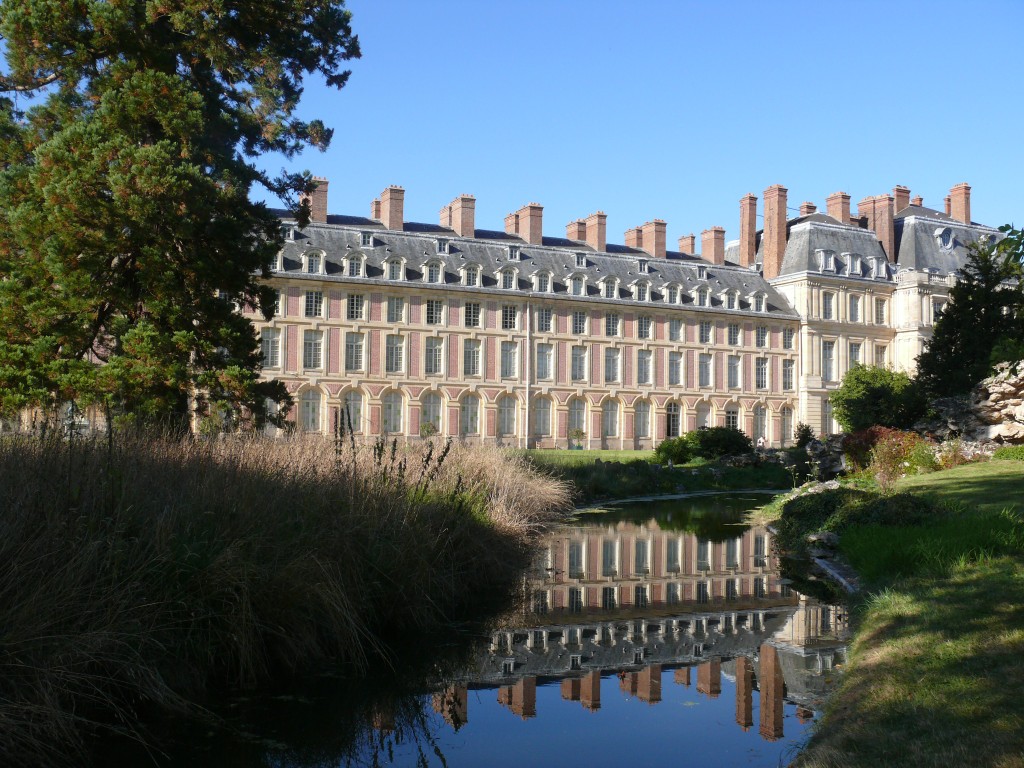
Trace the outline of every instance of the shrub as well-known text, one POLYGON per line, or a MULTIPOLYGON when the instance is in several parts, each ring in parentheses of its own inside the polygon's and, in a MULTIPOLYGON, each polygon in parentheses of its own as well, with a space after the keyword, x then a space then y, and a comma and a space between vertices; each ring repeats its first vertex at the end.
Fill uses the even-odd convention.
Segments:
POLYGON ((851 463, 860 470, 867 467, 871 459, 871 453, 880 437, 892 431, 885 427, 873 426, 867 429, 858 430, 844 436, 842 446, 844 453, 851 463))
POLYGON ((954 438, 941 443, 936 452, 935 457, 938 464, 941 469, 948 469, 971 462, 971 459, 965 454, 962 441, 958 438, 954 438))
POLYGON ((678 465, 687 463, 693 457, 693 453, 690 443, 686 437, 678 437, 676 438, 669 438, 660 443, 655 450, 655 454, 659 463, 666 464, 670 461, 674 464, 678 465))
POLYGON ((692 455, 710 459, 716 459, 726 456, 753 452, 753 445, 751 439, 744 433, 736 429, 728 427, 704 427, 687 433, 684 438, 691 449, 692 455))
POLYGON ((925 413, 926 401, 910 377, 904 373, 878 367, 857 365, 850 369, 844 378, 840 387, 829 398, 834 407, 834 416, 845 432, 867 429, 874 425, 905 429, 910 427, 925 413))
POLYGON ((998 459, 1024 461, 1024 445, 1015 445, 1011 446, 1002 446, 996 449, 992 458, 998 459))
MULTIPOLYGON (((927 463, 918 446, 924 444, 927 450, 926 442, 918 434, 896 430, 887 430, 883 429, 872 450, 870 468, 883 491, 891 492, 896 480, 923 467, 927 463)), ((934 467, 934 457, 930 460, 934 467)))
POLYGON ((795 435, 796 447, 802 449, 806 447, 815 437, 814 431, 810 425, 801 422, 796 426, 795 435))

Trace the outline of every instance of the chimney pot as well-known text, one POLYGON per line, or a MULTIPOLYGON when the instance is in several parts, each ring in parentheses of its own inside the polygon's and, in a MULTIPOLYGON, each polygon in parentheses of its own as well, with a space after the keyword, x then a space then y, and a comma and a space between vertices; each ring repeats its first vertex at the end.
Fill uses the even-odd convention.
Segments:
POLYGON ((910 202, 910 204, 918 207, 923 206, 923 200, 922 196, 918 195, 913 197, 910 202))
POLYGON ((801 204, 800 209, 800 215, 803 216, 811 215, 817 211, 816 205, 812 202, 806 201, 801 204))

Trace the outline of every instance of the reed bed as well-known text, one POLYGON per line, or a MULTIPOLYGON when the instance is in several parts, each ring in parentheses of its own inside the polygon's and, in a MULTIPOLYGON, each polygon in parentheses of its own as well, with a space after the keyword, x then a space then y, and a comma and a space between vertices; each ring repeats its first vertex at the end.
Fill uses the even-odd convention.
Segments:
POLYGON ((568 486, 531 469, 523 460, 494 449, 429 442, 408 450, 388 443, 359 446, 315 438, 280 440, 249 438, 202 441, 121 435, 93 440, 13 437, 0 440, 0 765, 60 765, 84 758, 90 735, 111 728, 133 733, 141 712, 196 711, 210 685, 253 686, 287 672, 333 660, 361 671, 372 657, 385 654, 388 633, 427 631, 461 617, 488 599, 511 591, 535 535, 569 508, 568 486))

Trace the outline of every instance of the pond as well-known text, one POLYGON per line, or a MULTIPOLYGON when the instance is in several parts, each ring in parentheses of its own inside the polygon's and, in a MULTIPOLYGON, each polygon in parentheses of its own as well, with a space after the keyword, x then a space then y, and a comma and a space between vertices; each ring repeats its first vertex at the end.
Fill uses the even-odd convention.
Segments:
MULTIPOLYGON (((165 752, 147 757, 154 764, 173 766, 516 766, 546 764, 620 765, 666 761, 722 766, 775 766, 788 763, 807 736, 830 684, 845 661, 845 609, 797 594, 781 577, 768 530, 743 524, 743 513, 766 499, 750 494, 624 504, 585 514, 547 536, 531 569, 524 573, 521 605, 485 626, 460 627, 443 637, 421 638, 413 631, 399 641, 401 659, 356 682, 336 670, 288 687, 288 692, 233 699, 215 708, 225 727, 195 733, 194 725, 166 723, 165 752)), ((130 765, 137 754, 121 744, 105 763, 130 765)))

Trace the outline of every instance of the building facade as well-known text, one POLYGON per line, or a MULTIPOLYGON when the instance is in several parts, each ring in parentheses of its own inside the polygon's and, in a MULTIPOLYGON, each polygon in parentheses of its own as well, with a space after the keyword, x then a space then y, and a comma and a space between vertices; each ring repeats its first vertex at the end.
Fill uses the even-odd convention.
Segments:
POLYGON ((286 240, 271 277, 279 298, 271 321, 254 316, 263 346, 264 376, 281 379, 295 396, 294 423, 302 430, 413 439, 434 434, 521 447, 650 448, 665 438, 704 426, 733 426, 772 445, 786 445, 800 420, 827 434, 835 429, 826 400, 850 366, 863 362, 911 370, 972 242, 999 236, 996 230, 969 222, 970 187, 954 186, 945 213, 926 208, 904 188, 862 201, 854 217, 844 192, 829 196, 827 215, 805 202, 798 217, 787 218, 786 189, 777 185, 764 191, 764 228, 757 230, 757 198, 749 194, 740 201, 740 239, 727 243, 721 226, 703 231, 699 256, 693 234, 679 238, 677 251, 667 250, 666 223, 657 219, 625 232, 624 245, 607 243, 605 213, 598 212, 568 224, 565 238, 543 236, 543 207, 532 202, 506 218, 503 231, 476 229, 474 197, 462 194, 441 210, 437 226, 404 221, 404 189, 389 186, 372 204, 370 217, 327 215, 327 180, 321 179, 310 200, 312 221, 302 229, 282 211, 286 240))

